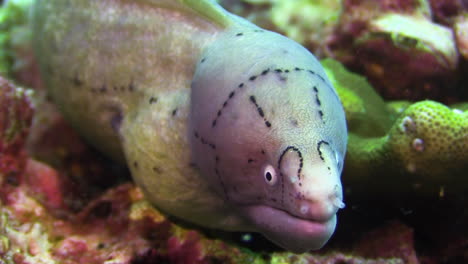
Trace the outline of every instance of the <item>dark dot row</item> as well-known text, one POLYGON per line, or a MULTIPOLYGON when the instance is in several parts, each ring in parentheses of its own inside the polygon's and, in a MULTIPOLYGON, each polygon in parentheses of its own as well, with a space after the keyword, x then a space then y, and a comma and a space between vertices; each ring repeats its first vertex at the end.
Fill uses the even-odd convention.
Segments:
MULTIPOLYGON (((236 33, 235 36, 238 37, 242 36, 245 34, 242 32, 238 32, 240 33, 236 33)), ((258 33, 261 33, 265 31, 263 30, 257 29, 252 32, 258 33)))
POLYGON ((263 110, 258 104, 255 97, 252 95, 249 97, 251 104, 252 102, 255 106, 257 110, 257 111, 261 118, 263 118, 264 121, 266 126, 269 128, 271 127, 271 123, 265 118, 265 115, 263 110))
POLYGON ((229 198, 227 190, 224 182, 218 168, 219 162, 220 161, 219 156, 216 155, 215 158, 215 174, 216 174, 221 185, 225 196, 226 200, 229 200, 229 198))
MULTIPOLYGON (((252 82, 256 80, 260 76, 264 76, 272 72, 279 74, 284 73, 289 73, 292 71, 300 72, 301 71, 306 71, 313 75, 317 76, 320 79, 328 86, 323 77, 315 72, 315 71, 303 69, 303 68, 296 67, 292 70, 279 68, 272 70, 268 68, 264 70, 258 75, 253 75, 248 78, 249 81, 252 82)), ((242 89, 247 85, 243 82, 238 84, 236 88, 230 92, 227 98, 223 103, 221 107, 217 112, 216 116, 212 122, 212 129, 217 125, 218 120, 221 116, 225 107, 227 107, 229 102, 235 95, 237 89, 242 89)), ((323 120, 323 110, 318 111, 321 120, 323 120)), ((321 103, 317 96, 316 100, 320 106, 321 103)), ((315 86, 314 89, 317 89, 316 93, 318 94, 318 90, 315 86)), ((270 124, 270 126, 266 125, 269 127, 272 125, 269 122, 265 124, 270 124)), ((282 77, 284 82, 287 79, 282 77)))
POLYGON ((322 121, 323 122, 324 122, 323 118, 324 114, 322 110, 320 109, 321 107, 321 101, 320 101, 318 93, 319 93, 318 89, 315 85, 313 88, 313 90, 315 94, 315 102, 319 108, 318 112, 319 116, 322 121))
POLYGON ((195 138, 200 140, 200 142, 204 145, 206 145, 210 147, 210 148, 214 150, 216 149, 216 145, 213 143, 209 142, 203 137, 199 135, 197 131, 195 131, 194 134, 195 138))

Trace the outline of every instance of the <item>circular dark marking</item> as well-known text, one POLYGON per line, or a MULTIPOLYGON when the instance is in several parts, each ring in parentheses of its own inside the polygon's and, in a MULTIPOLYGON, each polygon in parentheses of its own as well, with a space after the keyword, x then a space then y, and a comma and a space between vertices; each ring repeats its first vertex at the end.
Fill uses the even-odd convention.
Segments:
POLYGON ((254 160, 250 158, 249 158, 247 162, 250 163, 254 162, 254 160))
POLYGON ((134 161, 133 166, 136 168, 138 168, 138 162, 136 161, 134 161))
POLYGON ((294 70, 297 71, 301 71, 302 69, 298 67, 295 67, 294 70))
POLYGON ((268 72, 271 70, 269 69, 264 70, 261 74, 261 75, 265 75, 269 73, 268 72))
POLYGON ((291 72, 287 69, 284 71, 287 73, 291 72))
POLYGON ((156 166, 152 168, 155 173, 160 174, 162 173, 161 167, 160 169, 158 166, 156 166))
POLYGON ((294 127, 298 127, 298 120, 297 119, 293 119, 292 118, 291 123, 294 127))
POLYGON ((231 91, 231 93, 229 95, 229 99, 230 99, 235 95, 235 91, 231 91))
POLYGON ((324 111, 319 110, 318 112, 321 120, 323 120, 324 113, 322 112, 324 111))
POLYGON ((248 79, 251 81, 253 81, 258 77, 254 75, 255 76, 252 76, 248 79))
POLYGON ((149 100, 149 104, 152 104, 157 103, 158 99, 157 97, 151 97, 149 100))
POLYGON ((277 73, 282 73, 282 70, 280 69, 275 69, 274 71, 277 73))
POLYGON ((133 80, 129 83, 128 87, 129 91, 133 92, 136 88, 133 82, 133 80))
POLYGON ((271 127, 271 123, 269 121, 265 121, 265 125, 270 128, 271 127))
POLYGON ((202 63, 206 61, 206 58, 202 58, 201 60, 201 64, 202 63))
POLYGON ((261 151, 261 154, 266 154, 265 150, 263 148, 261 151))
POLYGON ((240 88, 242 88, 244 85, 244 83, 242 83, 237 86, 240 88))
POLYGON ((102 94, 103 93, 107 92, 107 87, 104 83, 99 90, 102 94))
POLYGON ((237 33, 236 36, 242 36, 244 34, 242 33, 237 33))
POLYGON ((178 108, 175 108, 172 112, 172 116, 175 116, 177 114, 178 108))

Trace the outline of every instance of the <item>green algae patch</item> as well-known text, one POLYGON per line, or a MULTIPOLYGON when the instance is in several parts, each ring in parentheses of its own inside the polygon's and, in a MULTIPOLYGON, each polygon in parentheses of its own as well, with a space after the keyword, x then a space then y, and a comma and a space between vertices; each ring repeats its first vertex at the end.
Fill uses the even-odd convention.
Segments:
POLYGON ((9 0, 0 7, 0 74, 4 76, 10 76, 13 70, 22 66, 23 62, 21 60, 17 60, 18 56, 16 47, 20 45, 29 45, 30 33, 28 18, 28 12, 33 1, 31 0, 9 0))
POLYGON ((324 59, 321 62, 326 71, 327 75, 330 79, 336 90, 341 100, 346 113, 347 122, 349 131, 365 137, 379 136, 384 135, 391 125, 392 121, 392 117, 383 100, 375 91, 365 78, 359 75, 350 72, 339 62, 332 59, 324 59))

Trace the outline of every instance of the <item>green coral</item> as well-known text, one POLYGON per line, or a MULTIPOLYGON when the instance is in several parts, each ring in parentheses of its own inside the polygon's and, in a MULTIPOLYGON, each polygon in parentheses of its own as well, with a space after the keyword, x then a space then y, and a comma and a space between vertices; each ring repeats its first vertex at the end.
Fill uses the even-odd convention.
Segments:
POLYGON ((376 94, 364 78, 348 72, 338 62, 331 60, 323 60, 323 64, 342 101, 346 112, 349 131, 348 149, 344 175, 344 181, 353 192, 369 194, 376 192, 390 195, 414 192, 421 193, 438 194, 445 188, 455 191, 461 191, 466 190, 467 186, 463 176, 468 168, 468 104, 457 104, 454 109, 436 102, 427 100, 415 103, 401 101, 386 103, 376 94))

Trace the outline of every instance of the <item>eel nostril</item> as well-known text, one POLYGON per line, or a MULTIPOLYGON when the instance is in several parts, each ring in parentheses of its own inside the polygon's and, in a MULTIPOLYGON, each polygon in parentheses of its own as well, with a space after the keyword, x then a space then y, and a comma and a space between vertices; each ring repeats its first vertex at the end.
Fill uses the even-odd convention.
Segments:
POLYGON ((341 209, 345 208, 346 205, 345 204, 339 197, 335 196, 333 197, 332 198, 332 203, 336 208, 341 209))

